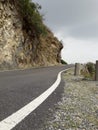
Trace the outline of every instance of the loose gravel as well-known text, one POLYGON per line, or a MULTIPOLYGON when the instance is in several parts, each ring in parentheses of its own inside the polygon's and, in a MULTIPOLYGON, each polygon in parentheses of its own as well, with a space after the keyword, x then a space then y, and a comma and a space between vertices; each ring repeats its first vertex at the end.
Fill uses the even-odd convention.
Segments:
POLYGON ((65 82, 64 93, 63 93, 61 101, 55 106, 54 110, 50 110, 51 116, 52 117, 47 118, 44 123, 44 127, 39 130, 98 130, 98 82, 86 80, 83 80, 83 77, 79 76, 74 76, 72 70, 65 73, 63 74, 63 78, 65 82))

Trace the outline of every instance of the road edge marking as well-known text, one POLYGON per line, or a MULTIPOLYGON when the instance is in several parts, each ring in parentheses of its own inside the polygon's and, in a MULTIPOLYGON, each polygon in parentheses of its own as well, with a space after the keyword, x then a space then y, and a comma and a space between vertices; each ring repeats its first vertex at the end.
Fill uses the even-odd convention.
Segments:
POLYGON ((61 81, 61 74, 66 71, 72 68, 68 68, 68 69, 63 70, 59 72, 56 80, 52 86, 51 86, 44 92, 39 96, 29 103, 14 113, 0 122, 0 130, 10 130, 16 126, 18 124, 26 117, 32 112, 46 100, 55 90, 59 85, 61 81))

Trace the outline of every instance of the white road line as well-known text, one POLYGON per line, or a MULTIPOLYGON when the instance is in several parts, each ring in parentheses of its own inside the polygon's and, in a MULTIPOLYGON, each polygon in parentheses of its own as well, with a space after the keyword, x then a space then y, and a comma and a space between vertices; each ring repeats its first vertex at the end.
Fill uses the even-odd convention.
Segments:
POLYGON ((59 85, 61 81, 61 73, 70 69, 65 69, 67 70, 64 70, 60 72, 59 73, 57 77, 57 79, 52 86, 43 93, 38 97, 25 106, 20 109, 11 115, 0 122, 0 130, 11 130, 13 128, 19 123, 27 116, 32 112, 43 102, 52 94, 59 85))

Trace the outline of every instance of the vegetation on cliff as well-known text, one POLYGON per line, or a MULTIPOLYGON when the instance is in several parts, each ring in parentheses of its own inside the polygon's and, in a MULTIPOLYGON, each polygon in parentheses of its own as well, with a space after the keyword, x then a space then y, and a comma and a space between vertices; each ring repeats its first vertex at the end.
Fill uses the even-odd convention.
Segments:
POLYGON ((13 1, 11 0, 10 1, 11 3, 15 5, 18 10, 19 14, 20 14, 23 25, 23 29, 27 29, 25 30, 31 34, 31 35, 35 33, 37 33, 35 34, 39 37, 41 35, 45 35, 47 31, 46 32, 46 27, 43 23, 43 17, 39 12, 39 11, 41 8, 42 7, 38 4, 33 3, 31 0, 16 0, 18 1, 14 0, 13 1))
POLYGON ((63 47, 62 43, 55 37, 54 38, 54 34, 45 26, 43 22, 43 18, 38 10, 42 7, 38 5, 29 0, 1 0, 0 3, 0 35, 1 33, 0 42, 0 68, 8 69, 9 68, 26 68, 34 66, 44 66, 57 65, 61 63, 61 50, 63 47), (45 35, 44 37, 42 36, 45 35))
POLYGON ((62 59, 61 58, 61 63, 65 65, 68 63, 62 59))

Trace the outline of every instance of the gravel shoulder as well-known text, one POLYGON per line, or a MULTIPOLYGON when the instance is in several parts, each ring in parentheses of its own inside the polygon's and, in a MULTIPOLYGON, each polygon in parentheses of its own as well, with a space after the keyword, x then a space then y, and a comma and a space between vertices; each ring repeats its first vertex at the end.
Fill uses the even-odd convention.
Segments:
POLYGON ((83 77, 79 76, 74 76, 73 74, 73 70, 70 70, 63 74, 63 78, 65 82, 64 91, 63 95, 62 93, 62 97, 61 101, 56 104, 54 110, 50 110, 50 114, 51 116, 45 120, 44 125, 44 127, 39 130, 98 130, 98 82, 92 81, 83 80, 83 77))

